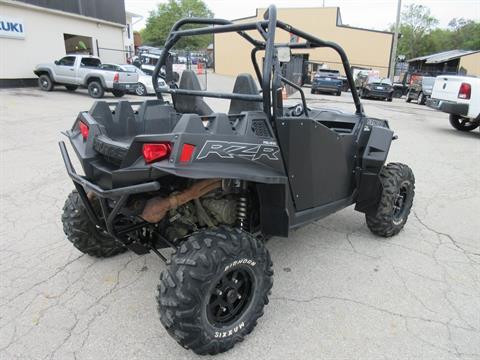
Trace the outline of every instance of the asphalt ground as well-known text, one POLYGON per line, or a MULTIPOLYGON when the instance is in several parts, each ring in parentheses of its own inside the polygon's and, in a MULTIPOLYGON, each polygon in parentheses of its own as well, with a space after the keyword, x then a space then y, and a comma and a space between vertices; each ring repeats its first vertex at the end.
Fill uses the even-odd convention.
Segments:
MULTIPOLYGON (((388 161, 404 162, 413 169, 416 179, 416 198, 407 225, 398 236, 388 239, 376 237, 367 229, 363 215, 349 208, 292 232, 290 238, 273 238, 267 244, 274 263, 275 279, 270 301, 254 332, 232 350, 215 359, 480 359, 480 157, 480 132, 462 133, 450 127, 447 115, 401 99, 394 99, 393 103, 365 100, 366 114, 388 120, 399 137, 392 146, 388 161)), ((159 322, 155 298, 160 272, 166 267, 154 254, 138 256, 130 252, 104 261, 83 255, 66 240, 60 220, 62 206, 73 186, 66 173, 56 142, 64 137, 59 132, 70 128, 79 111, 88 109, 94 101, 82 89, 73 94, 61 89, 48 93, 33 89, 0 90, 0 359, 77 359, 198 359, 195 354, 180 347, 166 332, 159 322)), ((349 93, 340 97, 308 94, 312 105, 353 111, 349 93)), ((233 84, 230 78, 212 75, 207 79, 214 88, 233 84)), ((213 101, 216 111, 226 111, 226 102, 213 101)), ((134 95, 126 99, 139 100, 134 95)))

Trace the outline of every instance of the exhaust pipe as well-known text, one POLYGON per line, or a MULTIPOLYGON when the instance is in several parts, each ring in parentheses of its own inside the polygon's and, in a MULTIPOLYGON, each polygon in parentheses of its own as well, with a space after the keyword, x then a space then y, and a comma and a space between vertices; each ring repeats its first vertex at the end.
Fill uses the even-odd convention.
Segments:
POLYGON ((214 190, 222 186, 222 181, 219 179, 205 179, 207 180, 202 180, 196 183, 189 188, 178 194, 172 195, 166 198, 158 196, 152 198, 147 201, 142 213, 139 217, 150 223, 157 223, 162 220, 170 209, 174 209, 192 200, 197 199, 214 190))

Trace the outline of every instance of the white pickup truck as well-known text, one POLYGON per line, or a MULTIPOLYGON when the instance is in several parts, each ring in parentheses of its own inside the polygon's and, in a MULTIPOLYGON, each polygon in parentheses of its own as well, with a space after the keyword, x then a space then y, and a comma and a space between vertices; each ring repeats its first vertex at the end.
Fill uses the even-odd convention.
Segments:
POLYGON ((36 66, 34 72, 39 78, 38 83, 41 90, 48 91, 52 91, 55 84, 59 84, 63 85, 70 91, 75 91, 79 86, 87 88, 90 96, 94 98, 100 98, 104 96, 105 91, 111 91, 115 97, 121 97, 127 92, 135 89, 138 82, 138 74, 134 72, 119 72, 113 71, 107 68, 102 68, 102 64, 99 58, 88 55, 68 55, 51 64, 41 64, 36 66))
POLYGON ((431 97, 426 103, 430 107, 450 114, 450 123, 456 129, 462 131, 472 131, 480 125, 480 78, 465 76, 441 75, 436 77, 431 97))

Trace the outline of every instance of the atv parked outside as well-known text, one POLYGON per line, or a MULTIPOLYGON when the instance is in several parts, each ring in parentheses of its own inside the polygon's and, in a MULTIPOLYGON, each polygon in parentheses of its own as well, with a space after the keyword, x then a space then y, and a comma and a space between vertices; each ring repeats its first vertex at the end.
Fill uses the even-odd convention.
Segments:
POLYGON ((160 276, 157 299, 161 322, 178 344, 199 354, 216 354, 230 349, 252 331, 263 312, 273 285, 272 262, 264 240, 272 236, 288 236, 291 230, 317 220, 351 205, 366 216, 367 227, 376 235, 386 238, 398 234, 406 223, 414 199, 414 175, 409 167, 399 163, 385 164, 393 136, 387 121, 366 116, 355 88, 348 60, 343 49, 335 43, 322 40, 278 20, 275 6, 270 6, 261 21, 238 24, 219 19, 187 18, 174 24, 153 74, 153 81, 158 99, 141 102, 95 103, 89 111, 81 112, 67 135, 85 173, 80 176, 73 167, 65 143, 59 143, 67 171, 76 188, 66 201, 62 218, 65 233, 76 248, 92 256, 107 257, 131 250, 138 254, 155 253, 167 266, 160 276), (201 90, 199 80, 192 71, 183 71, 178 87, 157 87, 159 75, 169 84, 175 76, 168 71, 169 51, 183 37, 235 32, 252 46, 252 63, 257 81, 249 74, 240 74, 236 79, 232 94, 201 90), (282 64, 289 61, 291 49, 319 48, 331 48, 339 54, 349 82, 355 108, 352 114, 308 107, 303 89, 282 76, 282 64), (286 84, 298 89, 302 102, 290 107, 282 105, 282 87, 286 84), (204 101, 204 97, 230 99, 229 113, 216 112, 204 101), (301 41, 289 44, 275 43, 277 33, 282 31, 296 35, 301 41), (163 248, 173 248, 173 254, 168 260, 163 248), (258 31, 261 41, 246 32, 258 31), (172 96, 173 103, 164 100, 164 93, 172 96), (263 57, 262 67, 256 62, 263 57))

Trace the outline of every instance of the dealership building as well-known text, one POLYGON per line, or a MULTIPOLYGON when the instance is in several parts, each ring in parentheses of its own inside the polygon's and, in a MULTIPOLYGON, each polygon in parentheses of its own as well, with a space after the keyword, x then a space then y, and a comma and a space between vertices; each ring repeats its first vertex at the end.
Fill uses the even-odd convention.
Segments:
MULTIPOLYGON (((325 40, 336 42, 343 47, 348 56, 351 66, 378 70, 381 77, 388 77, 394 34, 390 32, 373 30, 349 26, 342 23, 339 7, 317 7, 315 8, 279 8, 277 18, 299 29, 325 40)), ((251 45, 234 33, 216 34, 214 38, 215 70, 218 74, 235 75, 241 72, 254 73, 250 58, 251 45)), ((339 70, 344 73, 341 61, 338 55, 334 50, 323 48, 293 50, 293 60, 299 63, 300 68, 307 83, 312 74, 319 67, 339 70)), ((276 38, 277 42, 291 43, 298 41, 293 35, 285 31, 279 30, 276 38)), ((239 23, 263 20, 263 14, 266 9, 257 9, 256 16, 234 20, 235 23, 239 23)), ((257 31, 251 31, 250 34, 257 39, 261 39, 257 31)), ((261 53, 257 60, 261 63, 261 53)))
POLYGON ((138 15, 126 12, 124 0, 15 0, 0 0, 0 87, 21 86, 36 84, 36 78, 32 71, 38 63, 50 63, 61 58, 67 54, 75 53, 99 56, 103 62, 125 63, 134 51, 134 39, 132 25, 138 15))

